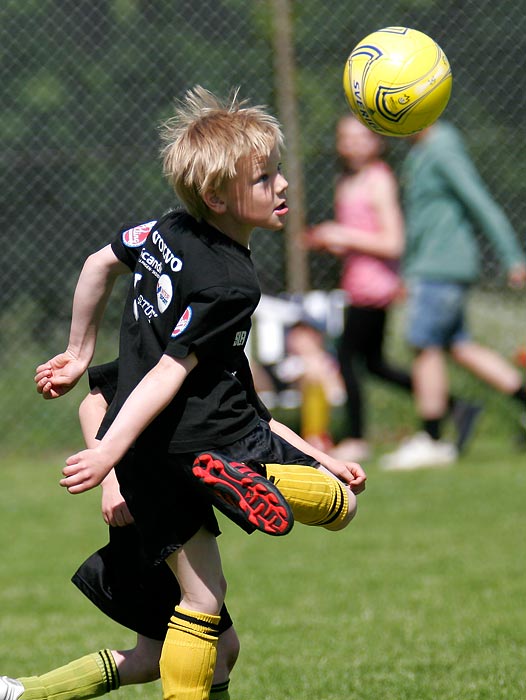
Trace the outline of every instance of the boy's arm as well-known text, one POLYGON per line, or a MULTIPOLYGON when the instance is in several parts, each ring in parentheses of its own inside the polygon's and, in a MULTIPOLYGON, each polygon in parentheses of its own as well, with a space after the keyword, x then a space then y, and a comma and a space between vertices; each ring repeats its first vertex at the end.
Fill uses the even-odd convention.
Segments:
MULTIPOLYGON (((111 526, 120 527, 132 524, 134 520, 121 493, 115 471, 111 470, 101 484, 102 494, 101 510, 104 521, 111 526)), ((96 438, 98 430, 107 410, 108 405, 101 391, 95 388, 82 401, 79 408, 79 417, 82 432, 87 448, 95 448, 99 442, 96 438)))
POLYGON ((66 350, 37 367, 35 378, 38 392, 46 399, 52 399, 63 395, 73 388, 88 366, 93 356, 99 325, 116 278, 126 272, 130 272, 130 268, 117 258, 109 244, 86 259, 77 283, 74 296, 69 341, 66 350))
POLYGON ((79 407, 79 420, 82 433, 87 448, 94 448, 98 443, 96 436, 107 410, 108 404, 101 391, 95 387, 82 401, 79 407))
POLYGON ((74 454, 66 460, 66 466, 63 470, 64 477, 60 482, 69 492, 74 494, 86 491, 101 483, 108 473, 122 458, 128 449, 151 422, 172 400, 188 375, 197 364, 197 357, 193 353, 182 359, 176 359, 164 354, 157 364, 145 376, 128 397, 111 426, 96 447, 74 454))
POLYGON ((366 473, 359 464, 352 462, 344 462, 335 459, 313 446, 304 440, 289 427, 271 418, 269 423, 271 430, 291 444, 312 457, 350 487, 355 494, 359 494, 365 489, 366 473))

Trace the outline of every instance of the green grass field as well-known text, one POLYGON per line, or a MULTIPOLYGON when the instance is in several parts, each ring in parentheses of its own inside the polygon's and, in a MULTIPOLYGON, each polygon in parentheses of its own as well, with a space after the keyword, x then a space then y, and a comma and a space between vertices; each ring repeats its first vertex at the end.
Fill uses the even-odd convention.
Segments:
MULTIPOLYGON (((454 468, 387 475, 371 464, 367 491, 361 496, 358 517, 346 531, 334 534, 297 525, 287 538, 269 538, 257 533, 249 537, 223 519, 224 533, 220 540, 229 587, 228 602, 241 638, 242 652, 231 681, 232 700, 523 700, 526 696, 526 609, 525 602, 526 454, 514 451, 508 438, 495 437, 486 429, 476 439, 469 454, 454 468)), ((106 541, 106 528, 98 514, 99 492, 73 497, 56 486, 64 455, 32 460, 4 459, 0 511, 0 674, 31 675, 100 648, 133 646, 134 634, 105 619, 68 581, 80 560, 106 541)), ((117 691, 114 698, 160 698, 160 685, 156 683, 117 691)))

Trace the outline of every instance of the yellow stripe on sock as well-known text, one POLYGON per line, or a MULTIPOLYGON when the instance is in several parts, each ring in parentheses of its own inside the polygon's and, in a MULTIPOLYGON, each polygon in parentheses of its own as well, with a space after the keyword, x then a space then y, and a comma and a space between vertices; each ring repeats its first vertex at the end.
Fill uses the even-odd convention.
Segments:
POLYGON ((119 687, 119 678, 117 668, 113 656, 109 650, 103 650, 80 658, 40 676, 27 677, 19 679, 24 686, 23 700, 78 700, 100 696, 119 687))
POLYGON ((295 521, 312 526, 323 526, 328 529, 335 530, 341 529, 347 518, 349 506, 347 491, 337 478, 312 467, 296 465, 266 464, 267 477, 271 478, 288 502, 292 509, 295 521))
POLYGON ((161 654, 160 667, 164 700, 202 700, 209 697, 216 660, 219 616, 192 611, 177 606, 170 621, 161 654))

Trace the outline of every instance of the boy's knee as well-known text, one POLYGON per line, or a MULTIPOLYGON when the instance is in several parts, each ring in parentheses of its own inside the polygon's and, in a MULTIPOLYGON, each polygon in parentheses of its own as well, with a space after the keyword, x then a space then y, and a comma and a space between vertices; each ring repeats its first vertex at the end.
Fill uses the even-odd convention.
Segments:
POLYGON ((217 651, 217 658, 214 677, 214 682, 224 682, 229 678, 231 672, 234 667, 239 655, 240 649, 240 642, 236 632, 232 625, 219 636, 217 651))
POLYGON ((233 626, 232 626, 222 635, 225 639, 225 664, 229 672, 232 670, 238 658, 240 651, 240 643, 239 638, 233 626))
POLYGON ((319 523, 324 528, 331 531, 338 531, 344 529, 352 520, 356 514, 357 510, 357 498, 348 485, 344 483, 325 467, 320 465, 317 471, 324 475, 329 481, 332 496, 331 501, 331 508, 328 512, 324 521, 319 523))
POLYGON ((227 587, 227 583, 226 578, 222 575, 220 580, 219 583, 219 594, 221 598, 221 604, 223 603, 225 596, 226 598, 227 587))
POLYGON ((338 531, 344 529, 352 520, 356 514, 357 510, 357 500, 356 496, 349 487, 342 484, 341 487, 344 494, 344 503, 339 513, 335 519, 322 525, 326 529, 332 531, 338 531))
POLYGON ((293 512, 296 521, 303 524, 313 526, 321 526, 331 530, 340 530, 347 526, 354 516, 356 511, 356 498, 349 488, 329 471, 323 467, 317 469, 301 465, 286 465, 266 464, 267 476, 272 479, 287 500, 293 512))

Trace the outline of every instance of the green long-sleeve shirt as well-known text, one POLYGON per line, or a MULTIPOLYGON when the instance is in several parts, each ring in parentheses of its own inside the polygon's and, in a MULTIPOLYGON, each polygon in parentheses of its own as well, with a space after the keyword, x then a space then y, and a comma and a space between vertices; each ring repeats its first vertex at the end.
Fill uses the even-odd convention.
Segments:
POLYGON ((506 215, 492 197, 467 153, 458 130, 448 123, 439 122, 412 146, 404 162, 401 175, 404 195, 404 211, 406 222, 406 248, 403 259, 404 277, 471 283, 478 277, 480 269, 479 252, 474 230, 479 229, 492 243, 503 266, 506 270, 519 263, 524 263, 526 259, 520 248, 517 237, 506 215))

